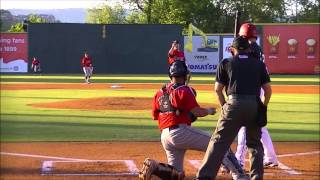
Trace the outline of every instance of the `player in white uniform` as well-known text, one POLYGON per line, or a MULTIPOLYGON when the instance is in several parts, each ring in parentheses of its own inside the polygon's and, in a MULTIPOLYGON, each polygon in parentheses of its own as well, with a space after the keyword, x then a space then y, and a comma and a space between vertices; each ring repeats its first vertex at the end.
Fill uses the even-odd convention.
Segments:
MULTIPOLYGON (((279 165, 278 161, 273 145, 271 138, 268 131, 266 127, 264 127, 260 130, 262 131, 261 140, 264 150, 264 166, 267 167, 275 167, 279 165)), ((264 58, 263 53, 259 45, 257 45, 256 41, 257 37, 257 33, 256 26, 247 22, 240 27, 239 35, 247 38, 251 46, 252 55, 257 57, 264 62, 264 58)), ((247 150, 246 144, 246 140, 245 127, 243 127, 239 130, 238 135, 238 144, 236 153, 236 157, 241 165, 243 166, 245 162, 245 158, 247 150)), ((263 97, 263 91, 261 88, 261 93, 260 97, 263 97)))

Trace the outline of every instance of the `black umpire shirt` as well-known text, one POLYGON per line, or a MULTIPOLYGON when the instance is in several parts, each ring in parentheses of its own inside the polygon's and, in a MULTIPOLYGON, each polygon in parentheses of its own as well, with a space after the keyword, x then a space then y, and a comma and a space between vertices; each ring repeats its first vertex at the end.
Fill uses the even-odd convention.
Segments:
POLYGON ((241 54, 227 59, 223 59, 219 64, 217 70, 216 77, 216 81, 224 85, 225 85, 227 95, 235 94, 244 95, 255 95, 260 96, 260 90, 262 85, 271 81, 265 65, 263 62, 252 56, 247 54, 241 54))

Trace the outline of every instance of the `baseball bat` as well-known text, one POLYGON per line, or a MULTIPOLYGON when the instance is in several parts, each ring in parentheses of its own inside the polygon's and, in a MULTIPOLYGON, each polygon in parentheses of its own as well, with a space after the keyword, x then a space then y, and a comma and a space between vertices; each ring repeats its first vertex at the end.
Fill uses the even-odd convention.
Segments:
POLYGON ((236 13, 235 21, 234 26, 234 37, 235 39, 238 35, 240 28, 240 24, 241 26, 240 22, 240 18, 241 14, 240 11, 237 10, 236 13))

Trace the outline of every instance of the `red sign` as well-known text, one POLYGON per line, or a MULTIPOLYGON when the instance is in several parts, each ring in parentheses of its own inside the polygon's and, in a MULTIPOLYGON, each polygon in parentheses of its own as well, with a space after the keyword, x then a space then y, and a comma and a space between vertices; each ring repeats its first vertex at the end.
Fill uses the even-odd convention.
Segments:
POLYGON ((28 44, 27 39, 27 34, 25 33, 1 33, 0 40, 0 50, 1 56, 0 54, 1 67, 0 72, 27 72, 28 56, 28 52, 27 48, 28 44))
POLYGON ((319 73, 319 24, 295 24, 289 25, 264 25, 264 29, 263 46, 265 57, 265 62, 267 66, 270 73, 300 74, 314 74, 319 73))

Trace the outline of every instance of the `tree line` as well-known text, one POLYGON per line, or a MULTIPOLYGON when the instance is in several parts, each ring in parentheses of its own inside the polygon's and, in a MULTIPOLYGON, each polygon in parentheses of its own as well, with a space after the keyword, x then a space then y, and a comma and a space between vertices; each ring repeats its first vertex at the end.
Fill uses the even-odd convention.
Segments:
MULTIPOLYGON (((319 0, 248 0, 244 1, 236 0, 124 0, 113 7, 105 3, 87 10, 86 23, 105 24, 178 24, 183 25, 186 30, 189 23, 191 23, 203 31, 209 33, 233 33, 235 13, 237 10, 241 12, 241 22, 264 23, 319 23, 320 15, 319 0), (123 6, 129 6, 131 9, 127 9, 123 6)), ((23 32, 23 23, 17 23, 10 28, 9 32, 23 32)), ((46 21, 36 15, 29 16, 29 22, 36 23, 42 23, 46 21)))
POLYGON ((319 0, 247 0, 245 1, 235 0, 154 0, 123 0, 123 3, 130 6, 131 8, 130 12, 127 12, 123 5, 119 4, 113 7, 105 4, 88 10, 86 22, 91 23, 118 24, 182 24, 186 29, 188 24, 191 23, 204 31, 208 33, 229 33, 233 32, 235 13, 237 10, 241 12, 241 22, 266 23, 319 23, 320 15, 319 4, 319 0))

